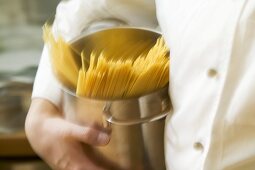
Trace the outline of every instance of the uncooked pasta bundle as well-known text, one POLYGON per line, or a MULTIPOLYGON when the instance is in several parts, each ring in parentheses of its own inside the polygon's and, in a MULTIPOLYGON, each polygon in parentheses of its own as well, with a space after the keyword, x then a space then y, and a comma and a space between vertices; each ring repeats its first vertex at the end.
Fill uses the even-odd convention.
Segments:
MULTIPOLYGON (((78 79, 77 90, 76 92, 78 96, 83 96, 95 98, 111 99, 122 98, 127 98, 137 96, 151 92, 155 90, 164 87, 168 83, 169 79, 169 51, 164 42, 163 38, 159 38, 154 46, 149 50, 148 54, 143 54, 133 60, 133 57, 127 58, 125 60, 121 58, 116 60, 108 60, 108 57, 102 52, 98 58, 93 52, 90 57, 90 64, 88 69, 84 68, 84 67, 80 69, 78 79)), ((85 59, 83 52, 81 56, 83 62, 85 59)))
MULTIPOLYGON (((54 38, 47 24, 44 28, 44 40, 49 44, 52 60, 53 67, 57 76, 61 83, 76 91, 77 96, 104 99, 120 99, 140 96, 161 88, 167 85, 169 80, 169 50, 166 46, 162 37, 159 38, 153 47, 138 56, 132 54, 132 50, 126 49, 125 54, 115 52, 120 56, 108 56, 102 50, 99 54, 93 51, 90 55, 89 59, 85 57, 86 51, 83 51, 78 55, 79 61, 77 61, 77 54, 73 52, 69 44, 64 41, 61 37, 54 38)), ((144 45, 134 44, 138 48, 145 49, 144 45)))
POLYGON ((72 90, 75 90, 77 85, 78 74, 80 66, 80 61, 75 61, 80 58, 76 56, 78 55, 71 49, 69 44, 65 42, 63 38, 61 37, 55 38, 52 33, 51 28, 50 26, 46 24, 43 28, 43 36, 44 40, 48 47, 51 58, 52 65, 53 70, 60 82, 72 90))

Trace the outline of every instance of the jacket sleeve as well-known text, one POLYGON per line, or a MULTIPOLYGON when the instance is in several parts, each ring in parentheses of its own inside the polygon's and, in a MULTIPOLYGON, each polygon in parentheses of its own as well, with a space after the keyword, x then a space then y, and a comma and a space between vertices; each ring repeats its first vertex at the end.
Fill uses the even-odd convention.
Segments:
MULTIPOLYGON (((53 33, 56 36, 60 35, 67 41, 69 41, 86 31, 90 31, 99 27, 108 27, 120 24, 124 24, 132 26, 137 26, 141 27, 154 28, 157 26, 157 22, 156 18, 154 0, 139 1, 141 0, 95 0, 70 0, 60 2, 57 8, 54 22, 52 27, 53 33)), ((46 45, 43 50, 40 62, 35 80, 33 89, 32 98, 42 98, 46 99, 50 101, 57 106, 60 107, 61 101, 61 87, 58 83, 54 76, 50 63, 50 59, 49 52, 46 45)))

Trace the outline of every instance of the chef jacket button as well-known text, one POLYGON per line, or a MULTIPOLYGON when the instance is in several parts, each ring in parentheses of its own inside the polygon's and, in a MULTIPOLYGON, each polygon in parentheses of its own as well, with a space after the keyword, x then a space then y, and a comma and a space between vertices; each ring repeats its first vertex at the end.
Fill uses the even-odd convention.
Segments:
POLYGON ((213 69, 209 69, 207 73, 209 77, 215 77, 217 74, 217 70, 213 69))
POLYGON ((201 151, 205 150, 204 149, 204 148, 203 144, 199 142, 195 142, 193 146, 194 148, 195 149, 201 151))

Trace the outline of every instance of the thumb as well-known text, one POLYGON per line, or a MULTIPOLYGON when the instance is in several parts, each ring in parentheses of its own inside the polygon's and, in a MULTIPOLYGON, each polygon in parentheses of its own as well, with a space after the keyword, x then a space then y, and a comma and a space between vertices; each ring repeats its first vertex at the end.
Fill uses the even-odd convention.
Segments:
POLYGON ((63 120, 65 124, 63 127, 65 127, 64 134, 65 132, 65 137, 74 139, 91 145, 105 145, 109 142, 110 138, 110 133, 105 130, 97 128, 96 127, 91 125, 83 126, 69 122, 65 120, 63 120))

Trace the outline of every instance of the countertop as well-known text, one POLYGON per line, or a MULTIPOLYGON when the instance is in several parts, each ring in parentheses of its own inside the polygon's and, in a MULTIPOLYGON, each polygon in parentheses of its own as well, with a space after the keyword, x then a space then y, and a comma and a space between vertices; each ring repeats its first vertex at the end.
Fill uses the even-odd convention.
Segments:
POLYGON ((24 131, 21 131, 19 132, 7 134, 0 134, 0 157, 27 157, 36 156, 35 152, 32 149, 27 139, 24 131))

